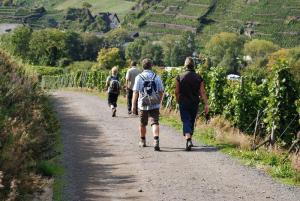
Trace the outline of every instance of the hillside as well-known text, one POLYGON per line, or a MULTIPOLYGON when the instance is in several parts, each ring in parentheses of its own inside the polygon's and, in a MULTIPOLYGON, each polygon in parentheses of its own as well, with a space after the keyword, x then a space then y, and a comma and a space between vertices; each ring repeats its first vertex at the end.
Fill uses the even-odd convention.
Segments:
POLYGON ((271 40, 284 47, 291 47, 300 44, 300 0, 287 0, 283 1, 279 0, 234 0, 236 1, 228 0, 163 0, 158 3, 153 2, 149 7, 142 10, 138 9, 126 17, 126 23, 130 29, 138 30, 145 34, 163 34, 167 33, 172 34, 181 34, 186 31, 197 32, 203 42, 213 35, 224 31, 241 33, 253 38, 258 38, 271 40))
MULTIPOLYGON (((121 18, 125 16, 135 4, 135 3, 131 1, 121 0, 86 0, 85 2, 89 3, 92 5, 91 9, 94 13, 105 12, 114 12, 118 14, 121 18)), ((59 10, 64 10, 70 7, 74 7, 77 8, 82 6, 82 0, 64 0, 66 1, 61 1, 55 8, 59 10)))
MULTIPOLYGON (((0 1, 0 23, 21 23, 28 18, 36 18, 29 23, 35 25, 38 27, 53 27, 53 20, 58 22, 62 20, 64 12, 61 12, 70 8, 82 8, 83 4, 82 0, 67 0, 63 1, 55 0, 51 1, 41 0, 30 0, 26 1, 22 0, 16 0, 12 1, 14 6, 1 5, 1 0, 0 1), (35 15, 40 14, 35 11, 36 8, 41 8, 41 6, 45 8, 47 12, 43 13, 43 15, 35 15)), ((134 1, 118 0, 89 0, 83 2, 91 4, 90 11, 95 15, 101 12, 106 12, 117 13, 121 20, 132 8, 136 4, 134 1)))

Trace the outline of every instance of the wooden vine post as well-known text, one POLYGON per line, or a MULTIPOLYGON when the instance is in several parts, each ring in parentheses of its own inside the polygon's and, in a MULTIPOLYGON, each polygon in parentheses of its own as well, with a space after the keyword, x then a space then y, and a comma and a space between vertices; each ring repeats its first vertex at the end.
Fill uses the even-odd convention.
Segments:
POLYGON ((270 148, 274 147, 276 140, 275 128, 275 124, 273 121, 272 126, 270 138, 270 148))
POLYGON ((260 110, 258 110, 256 120, 254 132, 254 138, 253 142, 255 145, 257 133, 258 127, 259 122, 260 110))

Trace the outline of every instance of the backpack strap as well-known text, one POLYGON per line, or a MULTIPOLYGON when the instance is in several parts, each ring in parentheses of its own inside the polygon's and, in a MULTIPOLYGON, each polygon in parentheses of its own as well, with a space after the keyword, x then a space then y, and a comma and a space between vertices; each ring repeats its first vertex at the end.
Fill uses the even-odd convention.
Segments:
POLYGON ((155 72, 154 74, 153 72, 153 77, 151 79, 153 82, 155 80, 156 76, 155 72))
MULTIPOLYGON (((146 81, 147 80, 146 77, 141 74, 139 74, 139 75, 143 81, 146 81)), ((154 81, 155 77, 156 79, 156 75, 154 72, 153 75, 151 79, 150 80, 150 81, 154 81)))
POLYGON ((142 74, 139 74, 139 75, 144 82, 146 79, 142 74))

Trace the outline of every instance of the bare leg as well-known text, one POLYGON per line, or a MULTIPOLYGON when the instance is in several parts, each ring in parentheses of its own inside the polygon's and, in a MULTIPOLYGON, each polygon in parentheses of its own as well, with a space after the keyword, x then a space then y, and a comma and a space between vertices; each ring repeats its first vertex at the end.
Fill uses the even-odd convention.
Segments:
POLYGON ((155 124, 153 125, 152 126, 152 130, 154 138, 154 150, 156 151, 160 151, 159 142, 159 125, 155 124))
POLYGON ((191 151, 191 147, 193 146, 192 141, 192 135, 190 133, 186 133, 185 135, 186 139, 186 151, 191 151))
POLYGON ((186 133, 185 135, 186 139, 192 139, 192 135, 190 133, 186 133))
POLYGON ((146 135, 146 126, 140 126, 140 137, 145 137, 146 135))
POLYGON ((152 132, 154 137, 157 136, 159 136, 159 125, 154 124, 152 127, 152 132))

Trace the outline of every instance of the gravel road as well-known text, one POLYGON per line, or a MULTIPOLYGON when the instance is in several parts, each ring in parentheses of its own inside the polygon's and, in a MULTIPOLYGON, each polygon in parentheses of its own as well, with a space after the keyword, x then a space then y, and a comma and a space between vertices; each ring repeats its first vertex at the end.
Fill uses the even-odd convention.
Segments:
POLYGON ((271 200, 282 201, 300 201, 300 189, 278 183, 262 172, 252 168, 243 166, 237 161, 219 152, 215 148, 198 144, 192 152, 184 152, 185 143, 183 138, 175 129, 161 125, 161 152, 153 152, 152 137, 148 135, 148 148, 138 148, 138 129, 139 122, 137 118, 128 116, 125 107, 119 107, 116 118, 112 118, 106 102, 92 95, 75 92, 58 91, 52 94, 61 124, 62 137, 64 146, 63 161, 66 171, 66 181, 68 185, 64 190, 64 201, 113 201, 124 200, 133 201, 137 200, 150 201, 237 201, 241 200, 250 201, 267 201, 271 200))

